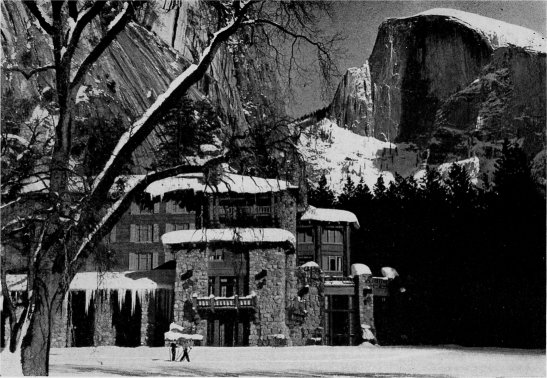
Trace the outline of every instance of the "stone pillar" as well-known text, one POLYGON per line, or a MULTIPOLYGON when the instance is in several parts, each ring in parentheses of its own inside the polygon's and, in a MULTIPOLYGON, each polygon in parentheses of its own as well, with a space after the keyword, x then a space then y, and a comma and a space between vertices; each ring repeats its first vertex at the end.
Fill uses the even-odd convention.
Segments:
POLYGON ((372 290, 372 274, 362 274, 355 277, 356 283, 355 287, 359 305, 359 324, 366 324, 370 326, 373 334, 376 335, 376 331, 374 321, 374 304, 372 290))
POLYGON ((297 281, 297 285, 295 295, 290 298, 288 321, 292 341, 293 345, 317 344, 317 339, 323 338, 323 320, 325 315, 324 302, 324 277, 320 267, 310 267, 297 267, 295 274, 297 281), (301 297, 297 296, 300 290, 301 297))
POLYGON ((204 344, 206 343, 207 335, 207 326, 206 320, 199 318, 197 311, 193 304, 193 298, 194 294, 200 297, 205 297, 208 293, 208 259, 207 248, 203 244, 193 249, 187 250, 181 250, 176 252, 176 269, 174 315, 174 322, 185 327, 196 326, 196 332, 204 336, 204 344), (181 281, 181 275, 188 274, 188 270, 192 270, 192 276, 181 281))
MULTIPOLYGON (((115 340, 116 330, 112 323, 113 314, 111 296, 110 291, 105 290, 101 290, 96 292, 94 300, 95 306, 94 311, 94 325, 95 329, 94 336, 94 345, 96 346, 115 345, 115 340)), ((78 316, 78 314, 73 314, 73 316, 78 316)))
POLYGON ((272 335, 284 334, 286 340, 290 337, 286 323, 285 301, 286 289, 285 260, 286 256, 286 252, 284 248, 276 247, 278 248, 258 249, 249 250, 249 290, 256 293, 256 299, 257 307, 254 322, 250 324, 249 346, 255 346, 271 345, 272 335), (256 281, 255 276, 263 270, 267 270, 267 274, 263 279, 256 281))

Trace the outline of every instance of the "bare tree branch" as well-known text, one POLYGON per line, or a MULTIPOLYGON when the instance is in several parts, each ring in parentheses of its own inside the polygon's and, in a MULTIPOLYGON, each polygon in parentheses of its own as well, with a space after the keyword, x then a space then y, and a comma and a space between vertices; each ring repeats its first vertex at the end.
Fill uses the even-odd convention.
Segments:
POLYGON ((47 22, 43 14, 39 8, 35 0, 23 0, 24 5, 25 4, 27 8, 33 15, 38 21, 43 30, 50 35, 52 35, 55 31, 55 30, 52 25, 47 22))

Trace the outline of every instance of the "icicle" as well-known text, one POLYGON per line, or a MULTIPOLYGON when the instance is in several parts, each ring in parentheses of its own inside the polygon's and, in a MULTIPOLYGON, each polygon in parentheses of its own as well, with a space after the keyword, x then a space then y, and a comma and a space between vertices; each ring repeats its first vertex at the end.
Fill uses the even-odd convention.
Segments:
POLYGON ((137 295, 137 290, 131 290, 131 315, 134 315, 136 303, 137 295))
POLYGON ((87 316, 89 308, 89 307, 94 294, 94 290, 88 289, 86 289, 85 292, 85 313, 87 316))
POLYGON ((118 308, 120 312, 121 312, 123 305, 125 301, 126 291, 125 289, 114 289, 117 291, 118 301, 118 308))

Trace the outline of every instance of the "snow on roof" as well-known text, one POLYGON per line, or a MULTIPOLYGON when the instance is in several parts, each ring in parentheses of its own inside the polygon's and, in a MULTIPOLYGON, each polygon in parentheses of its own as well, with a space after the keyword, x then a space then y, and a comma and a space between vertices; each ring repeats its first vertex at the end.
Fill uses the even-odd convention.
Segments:
POLYGON ((382 276, 390 279, 394 279, 395 277, 399 276, 398 272, 393 268, 389 267, 382 267, 381 270, 382 276))
POLYGON ((224 242, 255 243, 279 243, 288 242, 295 246, 295 238, 293 234, 287 230, 275 228, 227 228, 223 229, 210 229, 184 230, 169 232, 162 235, 161 239, 163 244, 171 245, 191 243, 224 242))
POLYGON ((255 194, 262 193, 283 191, 289 189, 296 189, 297 187, 283 180, 261 178, 257 177, 240 175, 227 172, 223 172, 217 185, 206 184, 203 173, 181 174, 173 177, 160 180, 149 185, 144 191, 148 193, 153 197, 162 196, 166 193, 181 190, 193 190, 197 192, 214 193, 224 193, 229 192, 255 194))
POLYGON ((308 221, 331 222, 340 222, 355 223, 356 227, 359 227, 359 223, 356 216, 351 212, 344 210, 321 208, 316 208, 310 205, 307 210, 300 219, 302 221, 308 221))
MULTIPOLYGON (((164 271, 115 272, 106 272, 102 273, 94 272, 81 272, 76 274, 70 285, 70 290, 75 291, 106 289, 117 290, 117 289, 128 290, 144 290, 167 289, 173 289, 175 278, 174 273, 164 271)), ((10 291, 23 291, 27 290, 27 279, 25 274, 19 274, 15 275, 7 275, 6 280, 10 291)))
POLYGON ((312 261, 310 261, 305 263, 300 267, 307 268, 311 268, 311 267, 315 268, 319 268, 319 266, 316 262, 312 261))
POLYGON ((351 272, 352 276, 365 275, 371 275, 372 273, 370 269, 367 265, 358 263, 351 265, 351 272))
POLYGON ((546 40, 540 33, 530 29, 498 20, 475 14, 458 10, 446 8, 436 8, 422 12, 417 15, 428 15, 445 16, 473 29, 485 36, 493 48, 503 47, 510 45, 514 45, 542 52, 546 52, 546 40))
POLYGON ((186 334, 178 332, 169 331, 164 333, 164 339, 167 341, 177 341, 181 339, 188 340, 203 340, 203 335, 197 334, 186 334))

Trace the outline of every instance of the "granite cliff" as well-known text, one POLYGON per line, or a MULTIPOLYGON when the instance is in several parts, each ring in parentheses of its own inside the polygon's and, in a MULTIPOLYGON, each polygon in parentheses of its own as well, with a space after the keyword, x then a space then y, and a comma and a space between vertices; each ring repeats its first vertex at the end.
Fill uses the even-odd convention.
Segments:
POLYGON ((449 9, 433 9, 408 18, 388 19, 380 25, 375 45, 371 55, 363 67, 349 69, 339 86, 326 117, 357 134, 397 144, 399 154, 410 146, 416 156, 412 165, 397 163, 398 155, 386 160, 384 151, 379 149, 376 166, 390 177, 395 172, 406 175, 415 173, 426 164, 435 165, 476 157, 480 168, 480 174, 492 172, 494 159, 499 152, 503 139, 518 140, 531 160, 545 148, 545 38, 532 30, 470 13, 449 9))

